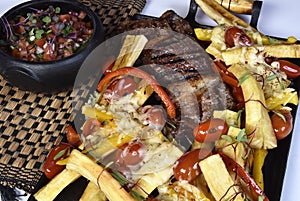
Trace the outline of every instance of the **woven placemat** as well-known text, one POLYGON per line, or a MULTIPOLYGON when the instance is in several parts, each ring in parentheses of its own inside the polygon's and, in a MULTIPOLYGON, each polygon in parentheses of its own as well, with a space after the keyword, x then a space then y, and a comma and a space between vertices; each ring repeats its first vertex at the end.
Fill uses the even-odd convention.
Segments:
MULTIPOLYGON (((74 119, 74 114, 72 111, 72 91, 67 91, 56 94, 48 94, 38 93, 38 94, 20 90, 9 83, 0 76, 0 184, 22 189, 29 193, 33 192, 35 187, 43 174, 42 170, 44 162, 49 151, 52 147, 63 139, 65 126, 72 123, 74 119)), ((98 14, 103 23, 106 33, 109 34, 120 22, 125 20, 137 13, 141 12, 146 2, 145 0, 78 0, 98 14)))

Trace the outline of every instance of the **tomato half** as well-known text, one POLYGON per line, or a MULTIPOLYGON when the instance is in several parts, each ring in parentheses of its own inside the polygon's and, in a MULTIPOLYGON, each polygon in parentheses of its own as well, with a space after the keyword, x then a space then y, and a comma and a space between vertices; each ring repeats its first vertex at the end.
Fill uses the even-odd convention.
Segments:
POLYGON ((104 94, 106 98, 106 99, 110 100, 111 99, 118 99, 126 95, 134 92, 137 88, 137 83, 130 77, 123 77, 112 82, 108 88, 106 90, 104 94))
POLYGON ((214 142, 218 140, 221 136, 227 134, 228 129, 228 125, 227 124, 224 120, 217 118, 213 118, 199 124, 194 130, 194 134, 195 140, 202 143, 205 142, 214 142))
POLYGON ((120 147, 118 151, 116 153, 116 157, 117 163, 121 164, 130 165, 135 165, 142 161, 146 155, 147 149, 145 146, 145 145, 138 141, 134 141, 136 142, 127 143, 120 147))
POLYGON ((66 127, 66 134, 67 140, 69 144, 75 147, 78 147, 82 142, 80 136, 75 130, 73 127, 73 126, 70 125, 66 127))
POLYGON ((298 77, 299 75, 300 77, 300 67, 297 65, 293 63, 286 60, 276 60, 272 62, 271 65, 274 63, 276 64, 274 65, 279 65, 281 71, 282 71, 286 74, 289 79, 294 79, 298 77))
POLYGON ((45 163, 43 168, 44 170, 44 174, 45 174, 47 178, 51 179, 52 178, 62 171, 65 167, 64 165, 56 165, 57 161, 64 159, 68 157, 72 149, 71 145, 64 143, 61 144, 56 146, 52 149, 48 155, 45 163))
POLYGON ((237 27, 234 26, 229 28, 225 31, 224 40, 225 38, 225 42, 229 47, 242 46, 249 46, 253 45, 253 41, 252 40, 244 31, 237 27))
POLYGON ((274 131, 277 139, 280 140, 284 139, 286 137, 290 134, 293 128, 293 117, 291 113, 289 111, 285 110, 282 110, 278 112, 285 118, 279 117, 281 116, 276 113, 274 113, 271 117, 271 119, 274 131))
POLYGON ((196 149, 191 151, 190 151, 181 156, 176 162, 173 168, 174 177, 178 180, 184 180, 191 181, 197 177, 201 172, 200 167, 198 164, 199 162, 212 154, 210 150, 206 149, 196 149))

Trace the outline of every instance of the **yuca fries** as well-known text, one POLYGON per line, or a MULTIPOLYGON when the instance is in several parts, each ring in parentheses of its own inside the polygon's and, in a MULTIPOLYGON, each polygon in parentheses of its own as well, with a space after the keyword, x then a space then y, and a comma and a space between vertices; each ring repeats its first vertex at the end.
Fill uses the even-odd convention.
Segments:
POLYGON ((245 126, 246 132, 249 136, 249 140, 251 141, 251 147, 258 149, 271 149, 277 147, 277 142, 269 115, 267 110, 264 106, 265 102, 264 94, 259 84, 251 74, 250 76, 249 71, 241 65, 237 64, 233 64, 228 70, 232 73, 239 79, 240 79, 248 73, 250 77, 244 81, 241 85, 242 90, 243 94, 245 100, 251 100, 245 103, 245 109, 246 115, 245 126))
MULTIPOLYGON (((207 48, 208 52, 220 59, 226 62, 227 65, 255 59, 258 56, 254 53, 258 53, 264 57, 287 58, 300 58, 300 48, 299 44, 290 44, 295 42, 298 40, 286 40, 288 41, 272 38, 265 35, 249 25, 248 23, 234 15, 220 5, 215 1, 207 0, 196 0, 196 2, 204 12, 207 15, 215 21, 220 26, 230 27, 231 26, 237 26, 243 28, 252 38, 257 44, 252 47, 242 48, 244 47, 237 47, 228 49, 223 47, 219 42, 212 41, 213 43, 207 48), (244 56, 245 55, 249 55, 248 58, 244 56)), ((199 36, 205 40, 209 40, 211 35, 212 31, 199 31, 199 36), (209 34, 205 38, 205 33, 209 34)))
POLYGON ((36 193, 34 195, 37 201, 50 201, 54 200, 57 195, 67 186, 79 178, 81 175, 76 172, 72 171, 73 170, 64 169, 62 172, 57 175, 52 179, 51 179, 49 183, 42 188, 36 193))
POLYGON ((114 179, 111 174, 107 172, 104 168, 77 150, 73 150, 70 155, 66 168, 69 170, 74 171, 85 177, 99 187, 110 201, 134 201, 135 199, 121 186, 119 182, 114 179))
POLYGON ((254 31, 258 31, 257 30, 251 27, 248 23, 232 14, 226 9, 220 5, 220 4, 213 0, 196 0, 196 2, 203 11, 203 12, 220 25, 223 24, 231 26, 237 25, 241 26, 245 28, 248 28, 254 31))
POLYGON ((252 11, 254 0, 214 0, 216 1, 221 5, 228 10, 232 11, 236 13, 246 14, 250 14, 252 11))
POLYGON ((280 58, 300 58, 300 44, 276 44, 272 45, 256 46, 246 47, 242 47, 226 50, 222 52, 222 57, 225 62, 227 65, 231 65, 237 63, 249 63, 254 60, 252 59, 259 58, 271 57, 280 58))
POLYGON ((97 185, 91 182, 89 182, 79 201, 105 201, 107 200, 105 194, 101 191, 97 185))

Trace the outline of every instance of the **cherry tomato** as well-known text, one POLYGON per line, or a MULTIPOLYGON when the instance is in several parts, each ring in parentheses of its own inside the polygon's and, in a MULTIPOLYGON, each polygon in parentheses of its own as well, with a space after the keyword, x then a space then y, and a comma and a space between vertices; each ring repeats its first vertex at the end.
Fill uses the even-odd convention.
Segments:
POLYGON ((101 125, 101 124, 97 119, 93 118, 88 118, 90 119, 87 119, 83 126, 82 134, 85 136, 86 136, 90 135, 95 127, 100 127, 101 125))
POLYGON ((78 147, 82 142, 80 136, 71 125, 70 125, 66 127, 66 134, 67 140, 69 144, 75 147, 78 147))
POLYGON ((63 14, 59 15, 59 21, 64 22, 69 22, 70 20, 70 15, 68 14, 63 14))
POLYGON ((199 124, 194 130, 194 134, 195 140, 202 143, 205 142, 213 142, 217 140, 223 135, 227 134, 228 129, 228 125, 227 124, 224 120, 216 118, 213 118, 199 124))
POLYGON ((63 142, 62 144, 55 146, 50 152, 47 157, 46 161, 44 165, 44 172, 47 178, 51 179, 52 178, 62 171, 65 167, 64 165, 56 165, 57 161, 64 159, 68 157, 72 149, 71 145, 64 143, 63 142))
POLYGON ((284 116, 284 119, 281 117, 276 113, 274 113, 271 117, 271 119, 275 134, 277 139, 279 140, 283 139, 289 135, 293 128, 293 118, 292 114, 288 111, 284 110, 282 110, 278 112, 284 116))
POLYGON ((225 31, 225 37, 224 35, 225 41, 225 42, 229 47, 240 46, 251 46, 253 45, 253 41, 251 39, 244 31, 237 27, 234 26, 229 28, 225 31))
POLYGON ((176 162, 173 168, 174 177, 178 180, 184 180, 191 181, 197 177, 201 172, 200 168, 198 164, 199 162, 212 154, 210 150, 206 149, 196 149, 191 151, 190 151, 181 156, 176 162))
POLYGON ((146 155, 147 149, 142 143, 138 141, 134 141, 134 142, 124 144, 124 145, 120 147, 116 154, 117 163, 121 164, 130 165, 135 165, 142 161, 146 155))
POLYGON ((50 45, 47 45, 45 49, 44 48, 43 59, 46 61, 50 61, 55 60, 57 56, 57 52, 52 50, 51 49, 50 45))
POLYGON ((162 129, 166 122, 166 118, 164 112, 162 108, 155 107, 148 105, 142 109, 142 123, 145 125, 149 125, 147 126, 153 127, 159 130, 160 129, 162 129))
POLYGON ((300 67, 297 65, 293 63, 286 60, 277 60, 270 63, 272 64, 270 65, 275 64, 279 65, 281 71, 282 71, 286 74, 289 79, 293 79, 297 78, 300 74, 300 67))
POLYGON ((137 85, 135 81, 132 78, 128 77, 124 77, 119 79, 118 79, 111 83, 111 84, 106 90, 104 94, 105 98, 109 100, 112 99, 118 99, 122 97, 135 91, 137 87, 137 85))
POLYGON ((46 42, 46 38, 44 37, 45 38, 37 39, 35 40, 35 44, 41 48, 43 48, 43 47, 46 42))

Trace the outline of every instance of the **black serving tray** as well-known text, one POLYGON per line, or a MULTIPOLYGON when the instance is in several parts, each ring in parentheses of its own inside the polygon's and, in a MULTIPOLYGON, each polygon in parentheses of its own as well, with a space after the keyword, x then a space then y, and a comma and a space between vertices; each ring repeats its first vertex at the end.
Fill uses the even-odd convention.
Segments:
MULTIPOLYGON (((294 134, 290 134, 288 137, 278 142, 278 147, 269 151, 264 163, 263 170, 265 186, 264 190, 266 194, 270 201, 279 201, 280 199, 287 163, 288 155, 289 155, 291 140, 294 134)), ((78 201, 88 182, 84 177, 82 177, 76 181, 62 191, 55 201, 78 201)), ((195 0, 191 0, 190 5, 189 12, 185 18, 190 24, 193 28, 200 27, 205 28, 209 28, 209 26, 200 24, 195 20, 197 9, 199 9, 198 5, 196 4, 195 0)), ((260 13, 262 5, 262 1, 254 1, 253 10, 251 16, 250 25, 256 28, 257 26, 260 13)), ((292 82, 291 87, 295 88, 300 95, 300 78, 298 78, 292 82)), ((49 180, 44 176, 43 176, 37 186, 36 191, 45 185, 49 180)), ((132 17, 136 20, 151 18, 155 18, 156 17, 137 14, 132 17)), ((288 105, 294 109, 292 113, 295 122, 296 115, 297 111, 297 107, 293 105, 288 105)), ((300 59, 286 59, 296 64, 300 66, 300 59)), ((29 199, 29 201, 35 201, 35 199, 32 195, 29 199)))

